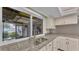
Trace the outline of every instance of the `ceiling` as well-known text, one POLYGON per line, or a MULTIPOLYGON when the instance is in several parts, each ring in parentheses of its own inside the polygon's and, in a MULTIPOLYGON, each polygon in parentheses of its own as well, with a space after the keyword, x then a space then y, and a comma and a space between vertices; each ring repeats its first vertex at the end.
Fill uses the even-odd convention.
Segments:
POLYGON ((61 16, 59 11, 57 7, 32 7, 32 9, 46 16, 54 17, 58 17, 61 16))
POLYGON ((71 13, 71 12, 74 13, 72 12, 76 13, 73 11, 76 11, 76 7, 31 7, 31 9, 43 15, 50 17, 54 17, 54 18, 58 17, 63 16, 66 14, 67 15, 71 13))

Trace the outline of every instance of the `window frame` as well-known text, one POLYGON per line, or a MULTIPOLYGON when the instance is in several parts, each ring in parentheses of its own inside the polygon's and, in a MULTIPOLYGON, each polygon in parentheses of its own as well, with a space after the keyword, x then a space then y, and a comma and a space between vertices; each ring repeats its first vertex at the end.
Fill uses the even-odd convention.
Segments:
MULTIPOLYGON (((31 22, 33 22, 32 26, 33 30, 31 31, 33 31, 32 34, 33 35, 38 35, 43 34, 43 19, 37 18, 38 17, 34 17, 33 20, 36 20, 31 22), (34 25, 37 25, 35 27, 37 28, 38 28, 37 24, 38 25, 37 23, 39 23, 34 21, 41 21, 42 28, 40 28, 41 30, 41 32, 39 33, 36 33, 37 32, 33 29, 36 29, 34 27, 34 25), (34 32, 35 32, 35 33, 34 33, 34 32)), ((38 32, 40 31, 37 29, 36 30, 38 30, 38 32)))
MULTIPOLYGON (((15 23, 15 30, 17 34, 17 26, 16 23, 20 23, 20 22, 17 22, 17 20, 16 21, 7 21, 7 20, 5 22, 12 22, 12 23, 15 23)), ((29 18, 29 21, 32 21, 32 31, 33 31, 33 20, 30 20, 31 19, 31 16, 32 16, 32 19, 33 19, 33 16, 32 15, 30 15, 30 18, 28 17, 29 18)), ((29 31, 30 31, 29 36, 26 36, 26 37, 30 37, 35 35, 33 35, 33 32, 32 32, 32 35, 31 35, 31 31, 30 31, 31 27, 29 23, 30 28, 29 31)), ((42 30, 42 33, 39 34, 36 34, 36 35, 40 35, 43 34, 43 19, 41 19, 42 20, 42 29, 41 30, 42 30)), ((3 33, 4 33, 4 20, 2 20, 3 21, 3 33)), ((23 28, 22 28, 22 32, 23 34, 22 35, 23 37, 22 38, 25 38, 23 35, 26 35, 23 33, 23 28)), ((17 35, 15 39, 21 39, 21 38, 17 38, 17 35)), ((6 40, 4 40, 4 38, 2 39, 2 41, 6 41, 6 40)), ((37 18, 40 19, 40 18, 36 17, 37 18)), ((26 23, 23 23, 26 24, 26 23)), ((27 18, 27 17, 26 17, 27 18)), ((30 22, 31 23, 31 22, 30 22)), ((9 40, 8 41, 9 41, 9 40)))
MULTIPOLYGON (((4 23, 9 23, 14 24, 16 23, 10 22, 3 22, 3 37, 2 41, 7 41, 5 40, 4 39, 4 23)), ((16 25, 15 26, 15 33, 16 31, 16 25)), ((15 37, 16 39, 16 36, 15 37)))
MULTIPOLYGON (((22 23, 16 22, 17 23, 13 22, 5 22, 7 21, 3 22, 3 40, 1 41, 7 41, 5 40, 4 39, 4 23, 8 23, 15 24, 15 30, 16 34, 17 34, 17 27, 19 26, 16 24, 20 24, 22 27, 22 38, 29 37, 24 35, 26 34, 23 32, 26 30, 23 30, 23 26, 24 28, 26 24, 24 23, 22 23)), ((19 39, 19 37, 17 37, 17 35, 16 36, 15 39, 19 39)))

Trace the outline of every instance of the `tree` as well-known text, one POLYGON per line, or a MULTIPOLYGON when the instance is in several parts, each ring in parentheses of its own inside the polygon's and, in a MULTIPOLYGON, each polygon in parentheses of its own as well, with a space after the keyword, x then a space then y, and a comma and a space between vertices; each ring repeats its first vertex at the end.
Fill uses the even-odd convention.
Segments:
POLYGON ((3 37, 6 38, 10 37, 9 36, 7 31, 5 32, 4 33, 3 37))
POLYGON ((9 33, 9 34, 12 39, 16 37, 16 32, 11 32, 13 33, 9 33))

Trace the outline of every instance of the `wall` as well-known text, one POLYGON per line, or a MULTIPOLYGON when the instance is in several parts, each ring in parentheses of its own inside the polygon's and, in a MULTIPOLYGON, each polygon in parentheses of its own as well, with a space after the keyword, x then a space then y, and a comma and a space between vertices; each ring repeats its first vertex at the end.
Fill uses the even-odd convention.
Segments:
POLYGON ((46 19, 46 32, 49 33, 50 29, 55 29, 55 25, 54 18, 49 17, 47 18, 46 19))
POLYGON ((73 25, 66 25, 56 26, 56 33, 61 33, 70 34, 74 34, 79 35, 79 24, 75 25, 77 24, 73 25))
MULTIPOLYGON (((78 20, 78 24, 74 24, 62 25, 56 26, 56 33, 60 33, 71 34, 79 35, 79 22, 78 20)), ((72 19, 74 18, 72 17, 71 17, 72 19)), ((71 18, 67 19, 70 20, 70 19, 71 18)), ((63 20, 64 20, 64 19, 63 18, 63 20)))
POLYGON ((2 8, 0 6, 0 41, 2 41, 2 8))
POLYGON ((43 33, 47 33, 46 30, 46 18, 43 18, 43 33))
POLYGON ((46 28, 49 29, 55 29, 54 19, 50 17, 46 19, 46 28))

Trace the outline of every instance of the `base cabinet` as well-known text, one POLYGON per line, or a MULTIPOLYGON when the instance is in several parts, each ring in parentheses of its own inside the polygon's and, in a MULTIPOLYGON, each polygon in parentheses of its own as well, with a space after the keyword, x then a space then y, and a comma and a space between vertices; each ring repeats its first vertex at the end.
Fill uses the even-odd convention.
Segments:
POLYGON ((46 51, 46 46, 45 46, 43 47, 38 51, 46 51))
POLYGON ((53 49, 53 42, 50 42, 47 44, 38 51, 52 51, 53 49))
POLYGON ((56 38, 53 42, 54 51, 79 51, 79 39, 72 38, 66 37, 60 37, 56 38))
POLYGON ((60 36, 58 37, 52 41, 47 44, 38 51, 79 51, 79 39, 78 39, 67 37, 60 36))
POLYGON ((70 38, 69 41, 68 47, 68 51, 79 51, 79 46, 78 39, 76 39, 70 38))
POLYGON ((53 49, 53 43, 51 42, 46 45, 47 49, 46 51, 52 51, 53 49))
POLYGON ((67 51, 67 47, 65 38, 57 37, 59 38, 56 38, 53 42, 53 50, 56 51, 65 51, 63 50, 67 51))

